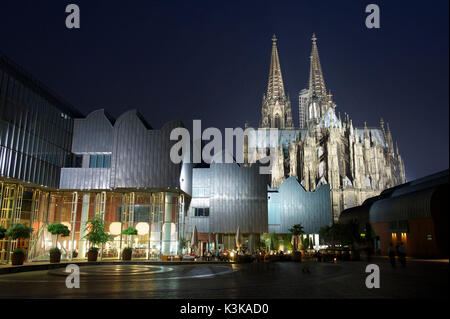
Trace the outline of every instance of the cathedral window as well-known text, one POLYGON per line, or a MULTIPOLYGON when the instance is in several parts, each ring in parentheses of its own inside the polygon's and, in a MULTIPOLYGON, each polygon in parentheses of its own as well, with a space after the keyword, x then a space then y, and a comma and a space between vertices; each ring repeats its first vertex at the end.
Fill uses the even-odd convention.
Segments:
POLYGON ((371 188, 371 179, 368 175, 366 178, 366 188, 371 188))
POLYGON ((281 128, 281 120, 279 114, 276 114, 275 119, 275 126, 273 127, 277 128, 281 128))

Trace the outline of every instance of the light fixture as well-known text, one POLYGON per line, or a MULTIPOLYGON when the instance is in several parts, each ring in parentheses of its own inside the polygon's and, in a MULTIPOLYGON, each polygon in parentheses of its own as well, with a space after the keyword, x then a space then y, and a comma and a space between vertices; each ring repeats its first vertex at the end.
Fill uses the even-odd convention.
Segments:
POLYGON ((121 223, 119 222, 114 222, 110 224, 109 229, 111 235, 119 235, 121 232, 121 223))
POLYGON ((137 222, 136 228, 138 232, 138 235, 145 235, 149 233, 149 224, 146 222, 139 222, 138 224, 137 222))

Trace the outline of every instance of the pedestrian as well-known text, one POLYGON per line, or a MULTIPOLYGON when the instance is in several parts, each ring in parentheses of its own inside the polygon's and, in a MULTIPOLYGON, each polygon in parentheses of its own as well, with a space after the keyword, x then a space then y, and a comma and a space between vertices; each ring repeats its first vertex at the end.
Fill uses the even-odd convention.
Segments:
POLYGON ((398 249, 400 262, 403 268, 404 267, 406 266, 406 248, 403 243, 402 241, 398 249))
POLYGON ((389 259, 392 266, 393 267, 395 268, 396 267, 395 262, 395 249, 392 242, 391 241, 388 251, 389 259))

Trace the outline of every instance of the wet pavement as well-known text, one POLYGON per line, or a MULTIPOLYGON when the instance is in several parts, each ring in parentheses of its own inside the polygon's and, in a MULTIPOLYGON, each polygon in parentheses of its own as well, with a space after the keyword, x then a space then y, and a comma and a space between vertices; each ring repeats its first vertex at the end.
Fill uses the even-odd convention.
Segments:
POLYGON ((367 262, 324 263, 310 262, 301 263, 285 262, 241 264, 159 265, 100 265, 80 267, 80 288, 67 289, 65 283, 66 275, 65 268, 12 274, 0 275, 0 298, 218 298, 448 298, 448 262, 437 262, 419 261, 409 262, 406 268, 392 268, 388 262, 380 259, 372 262, 380 266, 380 289, 368 289, 365 284, 367 275, 365 271, 367 262))

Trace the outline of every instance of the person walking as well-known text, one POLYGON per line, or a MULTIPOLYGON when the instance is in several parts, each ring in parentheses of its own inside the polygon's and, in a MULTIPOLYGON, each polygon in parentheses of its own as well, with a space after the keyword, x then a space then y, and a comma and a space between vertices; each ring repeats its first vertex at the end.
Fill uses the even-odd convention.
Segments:
POLYGON ((396 252, 395 254, 395 249, 392 242, 391 242, 389 246, 388 253, 390 262, 392 267, 395 268, 396 266, 395 262, 395 258, 396 252))
POLYGON ((406 248, 403 243, 402 241, 398 249, 400 262, 403 268, 404 267, 406 266, 406 248))

